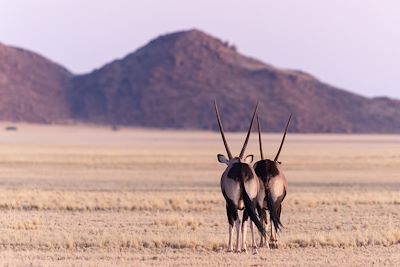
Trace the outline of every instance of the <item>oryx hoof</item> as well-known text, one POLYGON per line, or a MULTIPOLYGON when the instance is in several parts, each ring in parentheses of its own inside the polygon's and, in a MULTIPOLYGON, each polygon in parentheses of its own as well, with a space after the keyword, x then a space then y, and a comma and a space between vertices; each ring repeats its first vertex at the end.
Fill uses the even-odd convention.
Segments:
POLYGON ((246 253, 247 255, 247 248, 242 248, 241 251, 242 253, 246 253))
POLYGON ((258 253, 257 247, 253 247, 252 253, 254 254, 252 255, 257 255, 258 253))
POLYGON ((229 247, 226 251, 226 253, 231 253, 233 250, 230 248, 229 247))
POLYGON ((270 248, 273 249, 278 249, 278 246, 277 241, 271 241, 270 244, 270 248))

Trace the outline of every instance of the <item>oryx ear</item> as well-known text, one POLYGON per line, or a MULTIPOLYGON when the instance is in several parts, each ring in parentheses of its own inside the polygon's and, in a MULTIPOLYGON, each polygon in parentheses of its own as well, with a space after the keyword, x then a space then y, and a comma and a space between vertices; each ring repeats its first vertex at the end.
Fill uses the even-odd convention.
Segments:
POLYGON ((248 155, 247 157, 246 155, 245 162, 249 164, 253 162, 253 157, 254 159, 253 155, 248 155))
POLYGON ((229 161, 224 155, 220 154, 219 155, 218 153, 217 158, 220 163, 223 163, 228 164, 229 162, 229 161))

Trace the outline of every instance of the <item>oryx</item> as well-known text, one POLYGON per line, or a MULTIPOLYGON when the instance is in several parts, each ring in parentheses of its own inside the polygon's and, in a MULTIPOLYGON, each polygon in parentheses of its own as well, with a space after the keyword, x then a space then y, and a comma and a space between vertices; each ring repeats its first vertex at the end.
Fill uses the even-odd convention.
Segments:
MULTIPOLYGON (((262 236, 266 237, 266 231, 258 218, 256 212, 256 206, 257 196, 260 185, 259 180, 250 164, 253 160, 253 155, 249 155, 243 158, 250 134, 258 105, 256 105, 250 124, 244 144, 238 157, 233 157, 227 143, 220 117, 216 101, 214 101, 215 110, 221 135, 228 156, 228 160, 222 153, 217 155, 218 161, 227 165, 227 166, 221 177, 220 184, 222 193, 226 201, 226 209, 229 226, 229 238, 227 252, 232 251, 232 236, 233 226, 235 223, 236 233, 236 242, 235 251, 240 253, 239 246, 239 240, 240 220, 238 216, 238 209, 242 209, 245 207, 251 219, 256 225, 262 236)), ((243 231, 246 228, 242 228, 242 250, 246 250, 245 243, 246 235, 243 231)), ((253 245, 255 245, 254 236, 253 238, 253 245)))
MULTIPOLYGON (((271 229, 270 244, 271 248, 277 248, 277 241, 276 234, 280 229, 282 225, 280 219, 282 207, 282 203, 287 193, 288 183, 283 173, 281 163, 278 159, 286 136, 292 115, 290 115, 286 125, 285 131, 278 151, 273 161, 268 159, 264 159, 263 151, 262 147, 261 130, 259 119, 257 115, 257 120, 261 160, 256 162, 253 167, 259 179, 261 185, 261 189, 265 192, 259 192, 259 198, 265 196, 265 201, 260 199, 257 203, 262 203, 262 205, 258 205, 257 209, 261 219, 262 223, 267 223, 266 209, 269 209, 271 229), (275 233, 273 230, 272 223, 274 227, 275 233)), ((260 246, 262 246, 265 240, 262 239, 266 237, 261 236, 260 246)))

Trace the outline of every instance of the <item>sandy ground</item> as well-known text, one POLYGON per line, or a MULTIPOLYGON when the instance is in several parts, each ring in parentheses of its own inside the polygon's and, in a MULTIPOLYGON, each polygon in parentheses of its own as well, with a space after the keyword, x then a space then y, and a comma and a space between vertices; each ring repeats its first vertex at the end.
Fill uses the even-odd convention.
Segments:
MULTIPOLYGON (((219 179, 224 167, 216 161, 216 153, 225 153, 219 135, 206 132, 183 132, 136 129, 124 129, 114 132, 107 128, 80 126, 41 126, 21 124, 16 132, 0 130, 0 266, 146 266, 150 265, 165 266, 219 266, 264 266, 273 264, 280 266, 363 266, 377 265, 400 266, 400 135, 289 135, 281 156, 289 183, 289 192, 283 206, 282 221, 285 227, 278 237, 280 247, 277 251, 261 248, 258 255, 225 253, 228 227, 222 195, 219 188, 219 179)), ((264 136, 264 152, 272 158, 279 145, 280 134, 264 136)), ((232 151, 239 152, 245 134, 227 134, 232 151)), ((259 158, 256 135, 253 135, 247 151, 259 158)), ((0 124, 0 129, 4 129, 5 124, 0 124)))

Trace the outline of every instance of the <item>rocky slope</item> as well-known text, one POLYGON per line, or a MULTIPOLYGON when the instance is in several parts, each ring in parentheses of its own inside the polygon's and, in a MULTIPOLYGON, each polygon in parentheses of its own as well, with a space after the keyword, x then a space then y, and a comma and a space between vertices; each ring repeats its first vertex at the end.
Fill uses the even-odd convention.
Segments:
POLYGON ((71 118, 70 110, 70 106, 67 98, 68 86, 73 75, 62 67, 32 52, 17 48, 7 46, 0 44, 0 120, 11 121, 22 121, 40 123, 65 122, 71 118))
POLYGON ((112 62, 88 74, 72 76, 67 70, 36 55, 22 50, 0 46, 0 119, 39 122, 62 122, 69 119, 82 122, 164 128, 193 129, 218 129, 212 105, 214 99, 218 99, 225 130, 237 131, 246 129, 255 103, 260 102, 259 114, 265 131, 282 131, 289 114, 293 114, 292 131, 300 132, 377 133, 400 133, 400 101, 387 98, 368 98, 339 89, 324 83, 308 74, 298 71, 279 69, 254 59, 239 54, 233 46, 198 30, 190 30, 160 36, 143 47, 121 59, 112 62))

